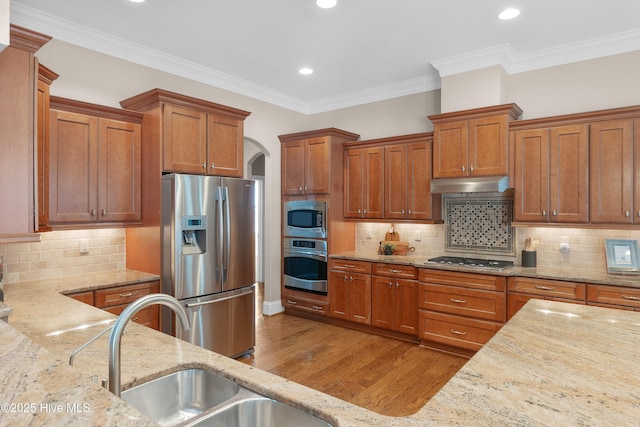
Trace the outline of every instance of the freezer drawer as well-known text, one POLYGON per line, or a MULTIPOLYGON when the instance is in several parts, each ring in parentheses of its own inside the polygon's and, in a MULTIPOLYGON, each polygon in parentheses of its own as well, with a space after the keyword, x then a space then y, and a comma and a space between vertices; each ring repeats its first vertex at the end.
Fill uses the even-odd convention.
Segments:
POLYGON ((255 344, 255 285, 246 288, 183 301, 191 323, 191 330, 187 332, 177 331, 177 337, 220 354, 231 357, 236 357, 253 352, 255 344))

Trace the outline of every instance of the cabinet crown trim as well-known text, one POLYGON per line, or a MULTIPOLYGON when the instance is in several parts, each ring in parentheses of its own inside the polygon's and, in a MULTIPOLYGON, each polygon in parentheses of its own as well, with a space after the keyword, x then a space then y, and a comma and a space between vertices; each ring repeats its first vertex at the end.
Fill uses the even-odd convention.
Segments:
POLYGON ((33 53, 37 51, 45 44, 50 41, 53 37, 40 33, 15 25, 11 24, 10 29, 10 46, 33 53))
POLYGON ((359 148, 367 146, 376 146, 381 145, 381 146, 419 142, 430 142, 433 138, 433 132, 427 132, 425 133, 420 133, 396 136, 383 138, 360 141, 347 142, 343 144, 343 148, 359 148))
POLYGON ((59 97, 51 96, 50 99, 50 108, 53 110, 58 110, 81 114, 92 115, 115 120, 125 121, 129 121, 137 124, 141 124, 144 117, 144 114, 134 111, 126 110, 110 107, 59 97))
POLYGON ((336 128, 328 128, 309 131, 287 134, 277 136, 279 137, 281 143, 301 140, 320 137, 337 137, 344 138, 350 140, 358 140, 360 137, 360 135, 350 132, 336 128))
POLYGON ((518 105, 514 103, 505 104, 480 108, 451 112, 435 115, 427 116, 432 123, 438 123, 455 120, 466 119, 470 119, 488 116, 493 116, 499 114, 508 114, 511 120, 517 120, 522 115, 523 111, 518 105))
POLYGON ((161 89, 156 88, 121 101, 120 104, 123 108, 133 110, 139 110, 165 102, 174 104, 189 108, 193 108, 202 110, 206 112, 210 112, 228 116, 236 119, 243 120, 252 113, 250 112, 216 103, 161 89))

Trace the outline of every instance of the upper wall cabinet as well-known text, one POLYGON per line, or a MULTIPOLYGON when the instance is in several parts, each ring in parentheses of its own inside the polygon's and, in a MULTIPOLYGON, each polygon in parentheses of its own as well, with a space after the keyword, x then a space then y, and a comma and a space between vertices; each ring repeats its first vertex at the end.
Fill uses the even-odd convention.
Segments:
POLYGON ((280 135, 282 159, 281 163, 281 190, 283 196, 311 195, 320 194, 328 194, 332 192, 332 182, 337 186, 336 190, 342 191, 341 187, 342 177, 342 143, 346 141, 354 141, 358 139, 359 135, 333 128, 285 135, 280 135))
POLYGON ((523 111, 515 104, 506 104, 497 106, 429 116, 434 126, 433 155, 433 178, 502 175, 509 174, 509 121, 518 119, 523 111))
POLYGON ((160 160, 162 171, 170 172, 237 177, 243 177, 244 120, 250 113, 245 111, 159 89, 154 89, 120 102, 123 108, 146 113, 145 120, 149 122, 150 131, 158 135, 162 149, 160 160))
POLYGON ((515 149, 514 198, 514 217, 516 221, 534 222, 581 223, 588 222, 588 125, 584 124, 569 125, 520 130, 514 132, 515 149))
POLYGON ((51 121, 49 165, 49 222, 54 227, 98 225, 102 226, 125 223, 135 223, 141 221, 141 124, 143 115, 136 112, 121 110, 51 96, 51 121))
POLYGON ((11 25, 10 30, 10 45, 0 52, 0 153, 0 180, 3 184, 0 188, 0 231, 0 242, 8 242, 26 240, 39 240, 39 236, 33 233, 36 227, 34 215, 34 200, 38 199, 34 176, 34 147, 36 143, 36 132, 33 107, 37 105, 37 89, 36 85, 38 64, 34 54, 39 48, 49 41, 50 37, 11 25))
POLYGON ((621 119, 595 122, 590 125, 590 170, 591 184, 590 199, 591 223, 612 223, 621 224, 640 223, 640 119, 626 118, 621 119))
POLYGON ((384 214, 384 147, 366 147, 362 148, 349 148, 344 150, 344 217, 368 219, 383 218, 384 214))

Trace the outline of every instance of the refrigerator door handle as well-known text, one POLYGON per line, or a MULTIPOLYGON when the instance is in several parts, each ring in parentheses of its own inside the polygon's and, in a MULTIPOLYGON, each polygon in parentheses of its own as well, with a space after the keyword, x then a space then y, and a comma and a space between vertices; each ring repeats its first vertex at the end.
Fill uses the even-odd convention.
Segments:
POLYGON ((217 245, 216 252, 216 282, 219 283, 224 284, 224 279, 222 259, 223 242, 222 239, 224 229, 223 216, 223 198, 222 187, 217 186, 215 192, 216 196, 216 210, 217 210, 215 227, 217 228, 216 233, 216 239, 215 241, 217 245))
POLYGON ((225 185, 224 190, 224 202, 225 206, 224 227, 224 232, 223 265, 223 280, 225 284, 228 282, 228 275, 230 252, 230 238, 231 229, 230 225, 229 190, 225 185))
POLYGON ((202 302, 190 303, 185 304, 186 308, 190 308, 213 304, 224 301, 237 298, 244 296, 247 292, 242 292, 244 293, 240 293, 224 297, 202 302))

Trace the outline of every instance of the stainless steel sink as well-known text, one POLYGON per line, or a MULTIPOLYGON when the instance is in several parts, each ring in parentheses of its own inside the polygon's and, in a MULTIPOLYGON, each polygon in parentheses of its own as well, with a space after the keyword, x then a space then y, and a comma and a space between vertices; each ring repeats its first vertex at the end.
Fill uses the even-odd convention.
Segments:
POLYGON ((147 382, 122 392, 121 397, 132 406, 136 408, 153 420, 164 426, 172 426, 186 421, 209 409, 228 401, 236 395, 240 389, 236 383, 209 371, 201 369, 185 369, 147 382))
POLYGON ((263 397, 253 397, 244 399, 234 402, 188 424, 191 427, 297 427, 301 426, 310 427, 332 427, 328 423, 302 411, 277 401, 263 397))
POLYGON ((271 426, 286 427, 292 426, 331 427, 329 424, 307 413, 275 400, 265 397, 212 372, 202 369, 185 369, 122 391, 121 398, 162 426, 184 426, 267 427, 271 426))

